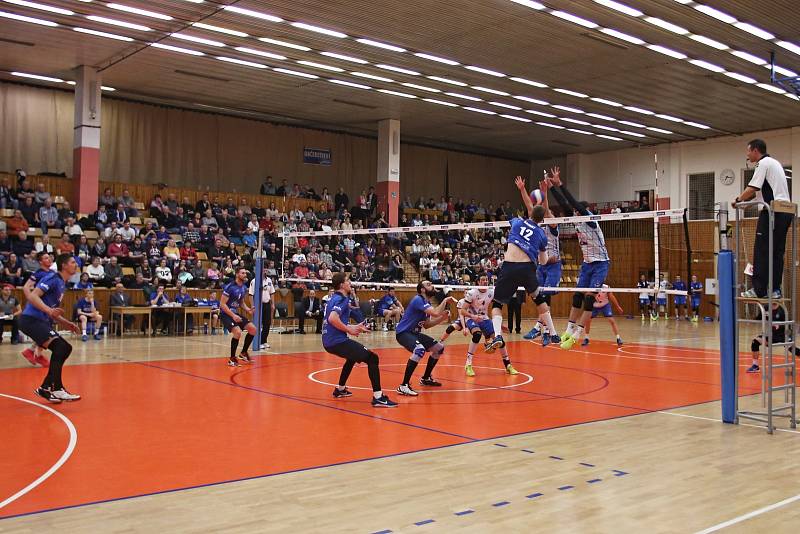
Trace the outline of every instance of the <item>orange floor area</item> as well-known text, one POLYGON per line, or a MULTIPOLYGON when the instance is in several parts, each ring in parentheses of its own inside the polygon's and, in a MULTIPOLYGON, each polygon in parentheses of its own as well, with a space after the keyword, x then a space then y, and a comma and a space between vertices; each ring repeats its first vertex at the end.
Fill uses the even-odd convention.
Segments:
MULTIPOLYGON (((441 389, 417 387, 423 393, 417 398, 401 397, 393 392, 401 379, 407 353, 401 349, 380 349, 383 386, 401 406, 392 410, 371 408, 366 367, 356 367, 350 381, 353 397, 337 401, 330 396, 342 360, 321 352, 257 357, 256 365, 234 369, 227 367, 224 358, 80 365, 66 365, 64 375, 66 385, 85 397, 80 402, 52 407, 69 418, 77 430, 77 447, 64 465, 40 485, 0 510, 0 518, 17 515, 356 461, 635 414, 715 400, 720 397, 718 354, 709 350, 629 344, 619 350, 614 343, 595 341, 585 350, 563 351, 521 341, 508 344, 519 376, 505 375, 498 355, 476 356, 476 378, 464 377, 462 347, 449 348, 434 375, 444 383, 441 389)), ((69 442, 69 431, 63 420, 43 409, 8 397, 0 397, 4 436, 0 443, 0 500, 6 499, 39 477, 59 459, 69 442)), ((32 390, 41 379, 42 369, 28 368, 0 370, 0 393, 33 400, 32 390)), ((742 375, 742 393, 757 391, 759 376, 742 375)))

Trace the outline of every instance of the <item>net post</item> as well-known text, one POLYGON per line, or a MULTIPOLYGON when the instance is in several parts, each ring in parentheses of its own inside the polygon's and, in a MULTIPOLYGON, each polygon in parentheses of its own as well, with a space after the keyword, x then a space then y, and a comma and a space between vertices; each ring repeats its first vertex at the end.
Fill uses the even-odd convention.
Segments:
POLYGON ((256 328, 256 334, 255 338, 258 347, 260 347, 262 337, 261 326, 263 324, 262 315, 262 301, 263 279, 263 238, 264 230, 259 230, 258 239, 254 264, 254 291, 253 298, 254 306, 253 321, 256 328))
POLYGON ((735 254, 730 250, 727 235, 728 213, 728 202, 721 202, 719 213, 719 226, 720 248, 718 255, 717 270, 717 294, 720 317, 720 359, 722 395, 721 400, 722 422, 734 424, 738 423, 737 412, 738 393, 737 388, 738 356, 738 338, 736 334, 735 267, 735 254))
POLYGON ((658 158, 657 151, 654 155, 655 176, 654 189, 654 207, 656 211, 653 218, 654 242, 654 265, 655 269, 654 278, 655 287, 659 289, 660 277, 659 228, 659 220, 657 214, 659 209, 658 194, 658 158))

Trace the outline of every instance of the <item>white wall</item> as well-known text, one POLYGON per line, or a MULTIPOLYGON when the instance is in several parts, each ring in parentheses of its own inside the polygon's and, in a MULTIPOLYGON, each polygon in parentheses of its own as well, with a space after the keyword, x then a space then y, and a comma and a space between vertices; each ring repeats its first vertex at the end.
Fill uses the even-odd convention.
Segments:
MULTIPOLYGON (((658 154, 659 182, 659 197, 670 197, 671 207, 688 207, 688 174, 714 171, 717 178, 715 185, 715 202, 730 201, 741 191, 741 177, 745 167, 745 150, 747 142, 754 138, 761 138, 766 141, 769 153, 785 166, 800 167, 800 126, 796 128, 747 133, 743 135, 722 137, 706 140, 664 144, 653 147, 627 149, 591 154, 575 154, 567 157, 567 175, 570 182, 578 185, 577 189, 582 198, 592 202, 634 200, 634 191, 655 188, 655 170, 654 155, 658 154), (733 184, 725 186, 718 180, 721 170, 732 169, 737 177, 733 184)), ((800 199, 800 180, 793 180, 792 198, 800 199)))

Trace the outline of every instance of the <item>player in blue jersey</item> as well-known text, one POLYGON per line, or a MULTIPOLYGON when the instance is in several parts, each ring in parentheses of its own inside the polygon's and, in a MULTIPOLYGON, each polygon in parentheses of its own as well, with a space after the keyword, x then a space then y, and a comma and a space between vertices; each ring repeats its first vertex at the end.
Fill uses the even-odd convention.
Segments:
POLYGON ((430 328, 444 322, 449 316, 446 306, 455 299, 451 297, 445 297, 437 307, 433 307, 429 300, 438 293, 430 281, 424 280, 417 284, 417 295, 412 298, 404 312, 402 317, 396 328, 396 341, 412 354, 406 365, 403 381, 396 391, 402 395, 413 396, 419 395, 410 385, 411 377, 419 362, 424 356, 426 352, 430 352, 425 371, 420 380, 421 385, 438 387, 442 385, 432 377, 432 372, 444 350, 444 345, 421 332, 425 328, 430 328))
MULTIPOLYGON (((688 321, 689 319, 686 307, 687 299, 686 295, 674 295, 674 301, 676 320, 680 320, 680 316, 683 315, 684 319, 688 321)), ((672 289, 680 291, 686 291, 687 289, 686 283, 683 281, 680 275, 676 275, 676 279, 672 284, 672 289)))
MULTIPOLYGON (((36 253, 36 257, 39 264, 40 268, 30 276, 23 286, 23 294, 28 301, 29 296, 42 276, 51 272, 51 267, 53 263, 54 259, 53 255, 43 251, 36 253)), ((43 367, 49 367, 49 362, 44 353, 44 349, 34 342, 30 347, 22 351, 21 355, 33 365, 40 365, 43 367)))
MULTIPOLYGON (((548 260, 546 264, 537 266, 537 276, 540 287, 556 287, 560 285, 562 274, 562 264, 560 256, 560 245, 558 224, 551 224, 546 227, 548 260)), ((550 344, 552 335, 557 332, 550 332, 544 326, 540 317, 534 327, 522 337, 531 341, 542 334, 542 347, 550 344)), ((539 188, 542 192, 544 199, 542 203, 546 211, 545 217, 553 218, 553 214, 550 210, 547 192, 550 186, 549 178, 553 176, 551 172, 546 172, 544 181, 539 182, 539 188)), ((550 306, 552 297, 556 293, 552 291, 542 291, 546 301, 550 306)))
POLYGON ((387 289, 387 293, 378 301, 377 308, 378 314, 385 319, 383 330, 386 331, 393 330, 395 324, 401 320, 404 309, 402 305, 395 295, 395 290, 391 287, 387 289), (394 318, 394 324, 392 321, 394 318))
POLYGON ((53 320, 76 333, 80 332, 78 326, 63 317, 64 310, 59 307, 62 300, 66 282, 76 273, 78 266, 74 258, 69 254, 60 254, 56 260, 58 272, 50 272, 40 277, 33 290, 27 296, 28 301, 19 318, 20 331, 32 338, 37 345, 50 350, 52 354, 48 372, 40 387, 35 390, 35 394, 52 403, 59 403, 63 401, 75 401, 81 399, 80 395, 72 394, 65 389, 62 380, 62 367, 72 351, 72 346, 53 329, 53 320))
MULTIPOLYGON (((537 265, 546 265, 548 260, 547 249, 548 240, 544 229, 539 225, 544 219, 546 211, 542 205, 534 206, 525 186, 525 182, 519 175, 514 182, 523 199, 527 212, 528 218, 513 217, 507 240, 507 247, 495 287, 491 317, 496 337, 485 346, 486 353, 492 353, 498 348, 505 347, 505 342, 502 336, 502 307, 508 303, 519 287, 523 287, 536 304, 540 319, 550 332, 555 333, 547 296, 540 294, 537 273, 537 265)), ((559 337, 553 333, 552 342, 560 342, 559 337)), ((504 363, 507 371, 511 362, 504 359, 504 363)))
MULTIPOLYGON (((601 289, 611 265, 602 230, 596 221, 574 223, 583 257, 583 262, 579 273, 578 288, 601 289)), ((581 343, 584 333, 584 326, 591 317, 598 291, 589 291, 585 293, 579 292, 574 293, 567 330, 562 336, 561 348, 567 350, 571 349, 575 343, 581 343)), ((554 186, 551 191, 558 202, 567 214, 571 211, 580 216, 589 216, 594 215, 589 211, 587 202, 578 202, 561 182, 560 171, 556 166, 553 170, 551 180, 554 186)))
POLYGON ((223 325, 232 335, 228 365, 235 368, 240 361, 247 363, 254 363, 248 351, 256 333, 255 325, 246 318, 240 315, 241 310, 248 314, 252 311, 246 302, 248 295, 248 287, 246 283, 248 274, 245 268, 241 267, 236 270, 234 279, 224 287, 220 301, 220 320, 223 325), (236 353, 241 335, 243 331, 247 332, 241 352, 237 360, 236 353))
POLYGON ((689 291, 691 296, 692 322, 699 322, 699 312, 703 288, 703 284, 698 281, 697 275, 692 275, 691 284, 690 282, 689 291))
POLYGON ((349 321, 351 311, 350 302, 351 282, 345 273, 335 273, 332 278, 332 285, 335 291, 326 304, 322 329, 322 343, 326 352, 340 357, 346 360, 342 368, 338 384, 332 393, 334 398, 344 398, 352 395, 345 385, 356 363, 366 363, 373 392, 372 406, 377 407, 396 407, 397 403, 388 398, 383 392, 381 387, 378 355, 361 344, 348 338, 348 335, 357 336, 362 333, 371 331, 362 323, 350 326, 349 321))

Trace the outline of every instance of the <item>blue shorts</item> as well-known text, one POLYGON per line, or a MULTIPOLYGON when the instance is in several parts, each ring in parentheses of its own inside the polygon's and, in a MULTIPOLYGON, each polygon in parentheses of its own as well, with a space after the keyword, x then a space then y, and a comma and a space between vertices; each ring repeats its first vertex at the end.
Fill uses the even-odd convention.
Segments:
POLYGON ((665 298, 657 298, 656 300, 656 304, 659 306, 666 306, 667 304, 667 299, 665 298))
POLYGON ((701 303, 701 299, 699 298, 694 298, 694 296, 691 300, 691 305, 693 309, 695 309, 699 308, 701 303))
POLYGON ((29 315, 21 314, 18 322, 20 331, 29 337, 39 346, 43 346, 48 341, 61 336, 54 330, 51 322, 35 317, 29 315))
POLYGON ((606 280, 610 266, 610 261, 597 261, 595 262, 587 263, 585 262, 581 265, 577 287, 600 288, 606 280))
POLYGON ((650 302, 650 301, 649 297, 643 297, 645 298, 640 297, 639 300, 639 301, 640 306, 649 306, 650 302))
POLYGON ((406 331, 404 332, 396 333, 396 341, 407 350, 413 353, 417 346, 420 345, 424 347, 425 351, 429 351, 437 342, 437 341, 423 333, 411 331, 406 331))
MULTIPOLYGON (((542 265, 537 268, 537 278, 540 286, 547 287, 559 287, 562 276, 562 265, 560 259, 558 262, 546 265, 542 265)), ((542 292, 543 295, 553 295, 557 293, 552 291, 545 292, 542 292)))
POLYGON ((594 318, 601 315, 605 317, 612 317, 613 315, 611 305, 612 304, 608 303, 603 306, 599 308, 594 308, 592 312, 592 318, 594 318))
POLYGON ((477 322, 471 319, 467 319, 466 322, 467 328, 470 332, 475 329, 479 329, 484 336, 489 337, 493 336, 495 334, 492 321, 487 319, 477 322))
POLYGON ((686 305, 687 300, 685 296, 676 296, 674 299, 674 304, 677 305, 686 305))

